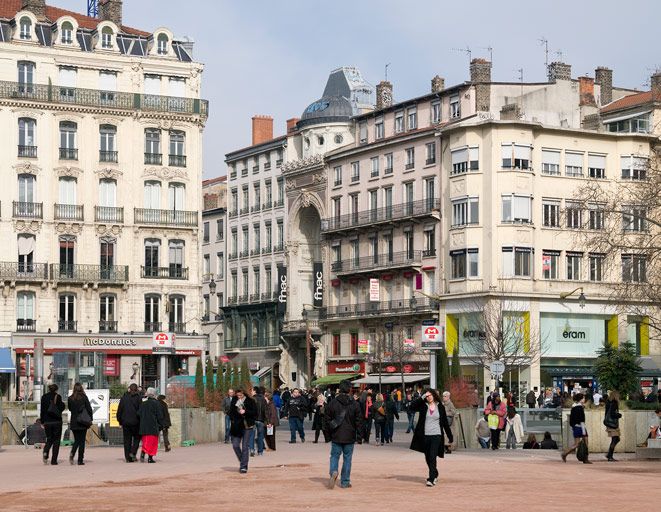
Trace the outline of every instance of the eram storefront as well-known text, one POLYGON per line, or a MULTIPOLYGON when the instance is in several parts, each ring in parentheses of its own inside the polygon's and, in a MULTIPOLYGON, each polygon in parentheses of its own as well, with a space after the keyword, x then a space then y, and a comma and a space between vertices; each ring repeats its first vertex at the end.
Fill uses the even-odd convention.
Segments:
MULTIPOLYGON (((114 334, 110 335, 92 334, 84 335, 42 334, 34 335, 13 334, 12 339, 12 350, 16 367, 12 398, 24 395, 28 374, 31 382, 34 375, 35 359, 35 340, 44 340, 43 379, 45 383, 56 383, 65 395, 75 382, 81 382, 85 388, 97 389, 108 388, 114 385, 135 383, 144 388, 157 385, 163 371, 169 376, 193 374, 198 360, 204 352, 206 341, 205 336, 164 333, 114 334), (27 368, 28 354, 30 363, 29 375, 27 368)), ((28 384, 28 393, 32 395, 31 384, 28 384)))

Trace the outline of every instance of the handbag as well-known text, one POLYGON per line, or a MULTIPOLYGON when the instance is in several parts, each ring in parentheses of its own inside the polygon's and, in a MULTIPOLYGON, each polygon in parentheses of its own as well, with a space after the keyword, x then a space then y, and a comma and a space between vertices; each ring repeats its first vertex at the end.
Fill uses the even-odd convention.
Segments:
POLYGON ((587 445, 583 439, 581 439, 581 440, 576 451, 576 456, 579 461, 583 462, 587 460, 588 458, 588 449, 587 445))
POLYGON ((55 403, 55 399, 53 399, 50 404, 47 410, 47 415, 53 418, 61 419, 62 415, 62 413, 57 407, 55 403))
POLYGON ((83 407, 82 411, 79 414, 77 418, 77 422, 78 424, 87 428, 91 427, 92 423, 92 419, 86 409, 83 407))
POLYGON ((500 421, 500 418, 495 414, 490 414, 488 417, 488 425, 490 429, 498 429, 500 421))

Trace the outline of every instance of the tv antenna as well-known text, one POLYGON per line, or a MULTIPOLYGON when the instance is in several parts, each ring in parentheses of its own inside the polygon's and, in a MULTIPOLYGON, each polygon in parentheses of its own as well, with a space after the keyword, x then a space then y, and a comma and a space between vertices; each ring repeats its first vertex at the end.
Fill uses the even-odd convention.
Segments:
POLYGON ((555 53, 558 60, 558 61, 562 62, 563 58, 563 54, 562 50, 557 50, 555 53))
POLYGON ((386 65, 385 63, 385 81, 388 81, 388 67, 389 67, 391 63, 387 63, 386 65))
POLYGON ((464 53, 468 56, 469 61, 469 65, 472 60, 472 54, 471 50, 467 45, 466 48, 452 48, 452 52, 453 51, 464 53))
POLYGON ((493 49, 490 45, 489 47, 481 47, 478 49, 483 49, 488 51, 489 53, 489 59, 492 64, 493 64, 493 49))
POLYGON ((545 55, 545 66, 547 74, 547 77, 549 77, 549 54, 548 41, 543 35, 538 41, 540 45, 544 47, 545 55))

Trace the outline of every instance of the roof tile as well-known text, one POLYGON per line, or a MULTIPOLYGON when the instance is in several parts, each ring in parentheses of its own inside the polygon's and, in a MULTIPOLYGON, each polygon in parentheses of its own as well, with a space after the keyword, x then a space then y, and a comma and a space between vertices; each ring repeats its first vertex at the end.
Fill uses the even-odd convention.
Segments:
POLYGON ((612 102, 601 109, 602 114, 631 108, 655 101, 661 101, 661 95, 657 94, 653 99, 652 91, 646 91, 627 96, 612 102))

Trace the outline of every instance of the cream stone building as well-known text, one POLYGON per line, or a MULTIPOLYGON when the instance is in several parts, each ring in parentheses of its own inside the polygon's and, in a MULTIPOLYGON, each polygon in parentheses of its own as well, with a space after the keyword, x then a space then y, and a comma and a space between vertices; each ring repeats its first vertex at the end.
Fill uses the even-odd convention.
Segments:
POLYGON ((89 387, 105 387, 115 382, 135 382, 145 386, 176 373, 185 373, 207 349, 201 330, 201 311, 199 235, 201 202, 202 133, 208 113, 208 103, 199 97, 203 66, 192 59, 192 42, 176 38, 166 27, 148 33, 122 24, 122 1, 101 1, 99 20, 44 4, 43 0, 3 1, 0 16, 0 122, 4 129, 2 172, 6 179, 0 195, 2 244, 2 350, 9 350, 18 373, 5 381, 9 396, 24 393, 25 356, 34 350, 35 338, 44 340, 46 354, 44 377, 66 389, 79 380, 89 387), (177 336, 164 375, 160 375, 152 348, 154 332, 177 336))

